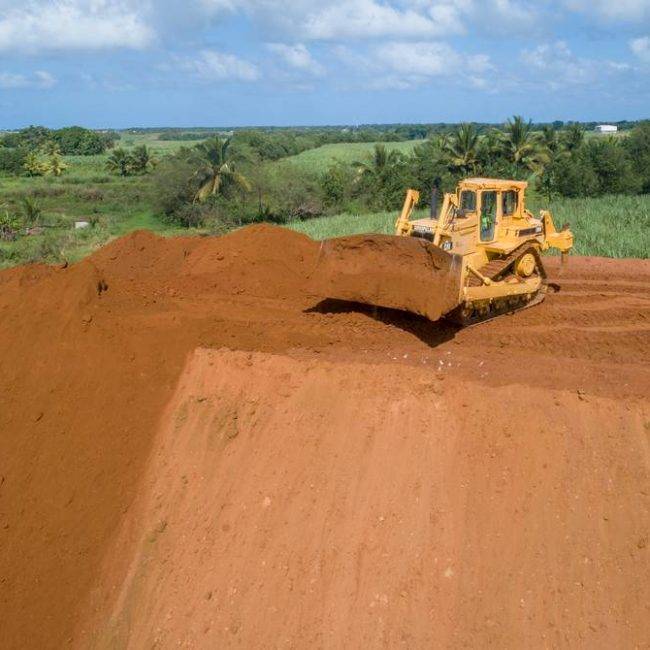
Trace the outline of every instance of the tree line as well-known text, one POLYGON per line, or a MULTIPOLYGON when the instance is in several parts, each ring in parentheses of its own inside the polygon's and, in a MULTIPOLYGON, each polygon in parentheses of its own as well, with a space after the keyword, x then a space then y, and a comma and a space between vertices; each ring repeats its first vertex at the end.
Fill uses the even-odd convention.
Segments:
POLYGON ((397 209, 401 205, 406 187, 413 187, 426 195, 435 187, 441 192, 452 190, 459 179, 470 176, 480 176, 529 180, 534 188, 550 200, 555 196, 577 197, 650 192, 650 122, 638 123, 626 136, 589 136, 583 126, 574 123, 567 126, 545 125, 541 129, 516 115, 502 127, 485 129, 475 124, 461 124, 452 131, 433 135, 406 154, 392 148, 386 143, 377 143, 366 157, 351 163, 337 162, 320 174, 283 161, 271 163, 274 157, 260 154, 257 137, 212 138, 191 148, 185 148, 160 162, 154 177, 154 201, 158 212, 166 219, 185 226, 208 225, 223 228, 258 221, 283 222, 331 213, 397 209))
POLYGON ((65 166, 59 157, 63 155, 79 155, 83 156, 100 154, 113 147, 114 143, 120 136, 114 132, 99 132, 77 126, 53 130, 42 126, 31 126, 20 130, 4 134, 0 139, 0 172, 16 175, 24 174, 33 176, 49 173, 60 175, 65 166))

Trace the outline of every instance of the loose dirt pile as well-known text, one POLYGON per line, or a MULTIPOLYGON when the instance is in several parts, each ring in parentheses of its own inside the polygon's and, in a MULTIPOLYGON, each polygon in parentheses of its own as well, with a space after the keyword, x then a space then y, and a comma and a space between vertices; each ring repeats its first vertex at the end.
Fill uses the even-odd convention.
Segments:
POLYGON ((320 301, 309 286, 319 247, 306 237, 277 228, 253 227, 218 239, 163 239, 140 232, 117 241, 71 268, 27 267, 0 272, 0 646, 4 648, 128 645, 189 643, 195 646, 361 645, 576 645, 632 647, 648 644, 648 573, 650 326, 650 263, 574 258, 564 276, 550 278, 562 286, 540 306, 466 331, 401 313, 320 301))
POLYGON ((461 260, 445 252, 422 239, 375 235, 359 235, 327 240, 320 244, 316 267, 311 277, 310 287, 316 294, 336 299, 404 310, 436 320, 456 307, 458 302, 461 260))

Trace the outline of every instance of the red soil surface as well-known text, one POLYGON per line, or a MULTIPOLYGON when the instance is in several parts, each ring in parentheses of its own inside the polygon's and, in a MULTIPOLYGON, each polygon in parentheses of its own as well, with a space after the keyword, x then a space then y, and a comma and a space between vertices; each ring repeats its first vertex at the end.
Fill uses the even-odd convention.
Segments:
POLYGON ((465 331, 405 314, 319 301, 308 288, 319 244, 286 230, 262 226, 214 239, 160 239, 142 231, 117 241, 70 268, 26 267, 0 272, 0 648, 110 647, 184 644, 196 647, 351 646, 645 647, 650 643, 649 509, 650 262, 572 257, 562 276, 551 259, 551 280, 561 287, 539 306, 465 331))

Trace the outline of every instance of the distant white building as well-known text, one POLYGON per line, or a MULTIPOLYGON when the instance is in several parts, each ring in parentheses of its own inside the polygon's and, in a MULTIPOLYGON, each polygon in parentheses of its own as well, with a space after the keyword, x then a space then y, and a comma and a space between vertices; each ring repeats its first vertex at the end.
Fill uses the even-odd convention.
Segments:
POLYGON ((599 133, 615 133, 618 131, 618 127, 614 125, 610 125, 604 124, 603 125, 599 125, 595 127, 595 131, 599 133))

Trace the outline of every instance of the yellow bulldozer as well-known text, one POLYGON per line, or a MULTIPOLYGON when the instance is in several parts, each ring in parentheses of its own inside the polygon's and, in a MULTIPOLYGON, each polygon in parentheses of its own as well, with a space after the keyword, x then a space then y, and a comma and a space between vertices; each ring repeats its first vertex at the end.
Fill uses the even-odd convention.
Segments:
POLYGON ((460 182, 454 193, 445 194, 439 211, 434 196, 430 217, 411 220, 412 214, 420 198, 417 191, 408 189, 402 211, 396 223, 396 236, 380 235, 361 235, 328 240, 322 243, 313 285, 320 295, 330 298, 410 311, 434 320, 444 317, 466 326, 539 303, 544 299, 547 289, 547 276, 541 253, 551 248, 559 250, 564 258, 573 246, 573 234, 567 227, 557 230, 550 212, 542 210, 537 218, 526 209, 525 201, 527 182, 484 178, 470 178, 460 182))

